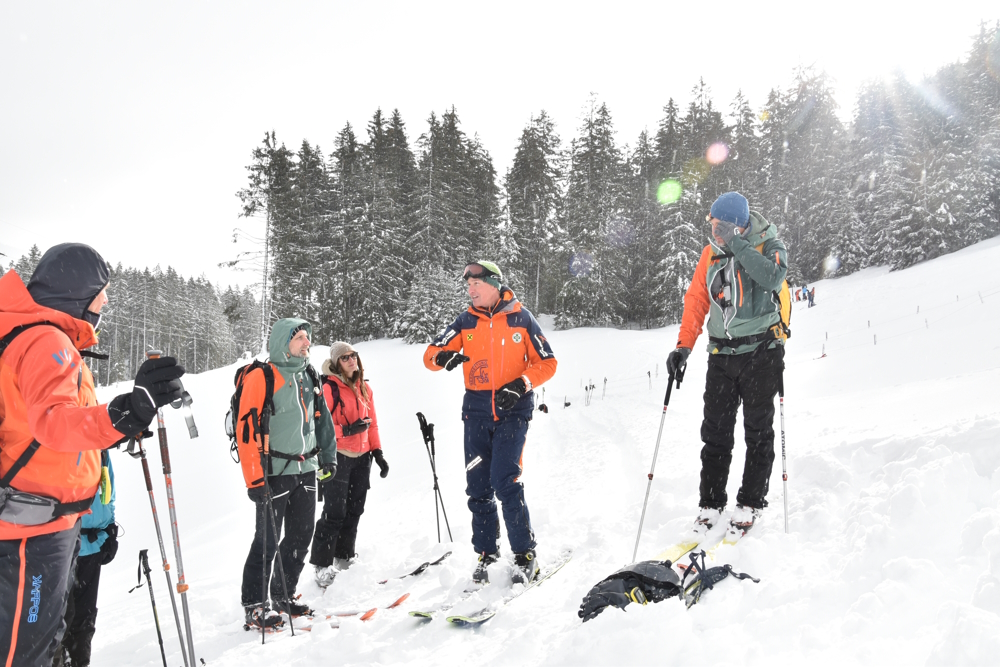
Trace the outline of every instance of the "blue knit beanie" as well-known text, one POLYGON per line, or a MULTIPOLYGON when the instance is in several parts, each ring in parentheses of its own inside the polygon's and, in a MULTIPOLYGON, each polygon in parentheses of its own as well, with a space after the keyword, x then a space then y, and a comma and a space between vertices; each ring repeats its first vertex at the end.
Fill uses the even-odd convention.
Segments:
POLYGON ((710 217, 723 221, 732 223, 741 228, 746 228, 749 224, 749 208, 747 199, 738 192, 733 191, 722 194, 713 204, 710 211, 710 217))

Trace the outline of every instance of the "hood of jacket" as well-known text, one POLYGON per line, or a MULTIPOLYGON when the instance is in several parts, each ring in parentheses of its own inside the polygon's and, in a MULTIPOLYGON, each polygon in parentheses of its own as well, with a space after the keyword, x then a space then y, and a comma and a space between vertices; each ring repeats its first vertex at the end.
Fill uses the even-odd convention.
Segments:
POLYGON ((38 322, 49 322, 64 332, 70 339, 76 348, 81 350, 96 344, 97 339, 92 326, 88 322, 71 316, 64 312, 38 304, 33 299, 16 271, 8 271, 0 280, 0 338, 18 326, 38 322))
POLYGON ((85 319, 84 314, 92 301, 108 284, 110 279, 110 270, 107 263, 96 250, 84 244, 76 243, 65 243, 54 246, 45 252, 27 284, 27 290, 37 304, 65 313, 77 319, 85 319))
POLYGON ((312 335, 311 324, 300 318, 286 318, 277 321, 272 327, 269 339, 268 349, 271 363, 283 371, 297 372, 304 370, 309 361, 307 358, 292 357, 289 351, 289 344, 294 332, 301 328, 306 329, 311 341, 312 335))

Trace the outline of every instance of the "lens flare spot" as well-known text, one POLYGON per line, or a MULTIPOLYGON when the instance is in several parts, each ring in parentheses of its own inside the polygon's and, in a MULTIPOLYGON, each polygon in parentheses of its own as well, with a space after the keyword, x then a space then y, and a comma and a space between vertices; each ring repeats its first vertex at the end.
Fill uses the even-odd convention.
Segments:
POLYGON ((729 149, 727 145, 721 142, 717 142, 708 147, 706 151, 706 161, 712 165, 716 165, 720 164, 726 160, 729 154, 729 149))
POLYGON ((836 256, 830 255, 824 259, 823 264, 825 275, 835 275, 841 266, 840 260, 836 256))
POLYGON ((570 274, 576 277, 581 277, 589 275, 593 268, 593 257, 590 253, 584 252, 575 252, 570 256, 568 268, 570 274))
POLYGON ((657 199, 661 204, 668 205, 678 201, 681 197, 683 192, 683 187, 679 181, 672 179, 668 179, 659 185, 657 192, 657 199))
POLYGON ((762 122, 766 122, 770 117, 770 112, 766 110, 765 110, 761 112, 760 117, 759 117, 762 122))

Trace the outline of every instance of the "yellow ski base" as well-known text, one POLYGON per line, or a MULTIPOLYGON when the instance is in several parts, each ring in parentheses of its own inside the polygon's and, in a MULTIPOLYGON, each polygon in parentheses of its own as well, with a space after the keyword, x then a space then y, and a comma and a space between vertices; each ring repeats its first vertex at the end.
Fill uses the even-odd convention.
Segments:
POLYGON ((689 541, 675 544, 669 547, 658 555, 655 559, 660 561, 669 560, 674 564, 680 558, 697 547, 700 541, 689 541))

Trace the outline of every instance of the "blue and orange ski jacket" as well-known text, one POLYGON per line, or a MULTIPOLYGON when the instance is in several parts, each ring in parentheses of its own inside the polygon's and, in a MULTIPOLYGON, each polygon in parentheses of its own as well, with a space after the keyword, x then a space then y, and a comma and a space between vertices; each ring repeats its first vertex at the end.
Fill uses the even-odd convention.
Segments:
POLYGON ((471 359, 462 365, 466 388, 463 404, 463 418, 478 417, 492 417, 495 421, 511 414, 531 419, 533 410, 533 390, 555 375, 557 360, 536 319, 527 309, 523 308, 510 289, 503 285, 499 302, 490 310, 471 307, 465 311, 428 346, 424 354, 424 364, 429 370, 438 371, 442 368, 435 363, 436 354, 446 350, 458 351, 471 359), (524 379, 529 390, 514 407, 507 410, 497 410, 494 401, 494 392, 502 386, 520 377, 524 379))

